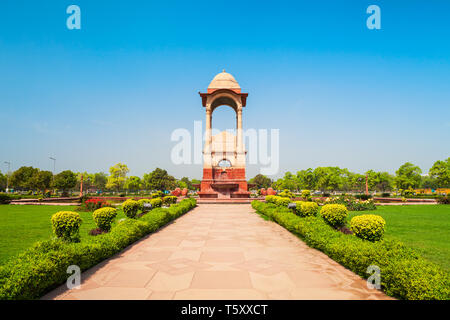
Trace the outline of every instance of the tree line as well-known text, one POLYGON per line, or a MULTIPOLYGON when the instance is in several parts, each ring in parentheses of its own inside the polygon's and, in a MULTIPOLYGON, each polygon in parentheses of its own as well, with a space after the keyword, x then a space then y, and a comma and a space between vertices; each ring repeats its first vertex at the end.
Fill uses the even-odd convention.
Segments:
MULTIPOLYGON (((345 168, 333 167, 320 167, 301 170, 294 174, 288 171, 283 177, 275 180, 260 174, 249 180, 257 189, 271 187, 277 190, 287 189, 293 191, 306 190, 319 190, 323 192, 332 191, 345 191, 364 192, 367 177, 369 191, 388 192, 398 188, 403 190, 421 188, 450 188, 450 157, 445 160, 436 161, 429 170, 427 175, 422 175, 422 170, 417 166, 409 162, 402 165, 394 175, 384 172, 368 171, 364 174, 354 173, 345 168)), ((63 171, 55 175, 49 171, 42 171, 37 168, 24 166, 15 171, 8 176, 0 172, 0 190, 5 190, 7 185, 14 190, 23 191, 39 191, 43 193, 47 190, 54 188, 64 193, 73 190, 80 190, 81 178, 83 176, 83 190, 108 191, 121 192, 125 191, 134 192, 145 190, 158 190, 163 191, 172 190, 178 187, 182 189, 196 190, 195 184, 200 184, 200 180, 184 177, 178 180, 162 168, 157 168, 151 172, 144 174, 142 178, 137 176, 128 176, 129 170, 126 164, 119 163, 109 168, 109 174, 102 172, 95 173, 63 171)))
POLYGON ((177 179, 170 175, 165 169, 157 168, 150 173, 144 174, 142 178, 135 176, 128 176, 129 169, 126 164, 119 163, 109 168, 109 175, 103 172, 94 173, 80 172, 74 172, 67 170, 61 172, 55 175, 49 171, 45 171, 29 166, 24 166, 20 168, 8 175, 0 173, 0 190, 6 190, 7 186, 16 191, 38 191, 44 194, 47 190, 56 189, 64 193, 73 190, 80 190, 81 180, 83 183, 83 190, 108 191, 121 192, 125 191, 134 192, 145 190, 159 190, 161 191, 172 190, 177 187, 191 190, 195 189, 194 184, 199 184, 200 180, 186 178, 177 179))
POLYGON ((450 156, 447 160, 437 160, 429 170, 427 175, 422 175, 422 170, 417 166, 409 162, 402 165, 393 175, 386 172, 377 172, 373 170, 369 170, 364 174, 354 173, 345 168, 333 167, 318 167, 314 169, 310 168, 305 170, 301 170, 294 174, 288 171, 283 177, 274 181, 264 175, 258 174, 248 182, 254 184, 257 189, 271 187, 277 190, 282 190, 287 189, 291 191, 308 190, 319 190, 323 192, 336 191, 345 191, 364 192, 366 183, 366 175, 369 191, 388 192, 398 188, 404 190, 422 188, 426 189, 450 188, 450 156))

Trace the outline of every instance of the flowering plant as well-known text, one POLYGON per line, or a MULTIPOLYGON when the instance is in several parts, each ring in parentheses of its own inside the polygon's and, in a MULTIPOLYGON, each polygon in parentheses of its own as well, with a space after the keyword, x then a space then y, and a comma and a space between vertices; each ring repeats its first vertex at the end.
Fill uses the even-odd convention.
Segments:
POLYGON ((94 199, 89 199, 84 202, 84 209, 87 211, 94 211, 101 208, 110 206, 110 205, 106 200, 97 198, 92 198, 94 199))
POLYGON ((367 200, 363 200, 357 199, 356 198, 352 196, 347 195, 345 196, 330 197, 325 200, 326 205, 327 204, 340 204, 345 205, 348 210, 353 211, 355 211, 376 210, 376 207, 373 200, 371 199, 367 200))

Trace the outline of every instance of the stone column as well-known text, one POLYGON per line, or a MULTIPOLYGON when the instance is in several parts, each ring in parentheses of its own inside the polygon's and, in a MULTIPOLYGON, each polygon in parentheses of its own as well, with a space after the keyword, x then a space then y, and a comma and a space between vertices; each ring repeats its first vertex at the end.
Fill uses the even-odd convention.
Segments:
POLYGON ((205 155, 211 152, 212 132, 212 127, 211 129, 212 123, 212 113, 210 108, 209 105, 206 109, 206 118, 205 145, 204 151, 205 155))
POLYGON ((240 106, 237 111, 237 151, 238 153, 242 153, 243 151, 243 141, 242 122, 242 109, 240 106))

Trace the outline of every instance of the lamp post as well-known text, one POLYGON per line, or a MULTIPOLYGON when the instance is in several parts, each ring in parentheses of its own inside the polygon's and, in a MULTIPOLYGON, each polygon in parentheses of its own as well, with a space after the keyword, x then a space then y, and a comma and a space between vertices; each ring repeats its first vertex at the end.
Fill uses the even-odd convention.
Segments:
POLYGON ((8 194, 9 190, 9 177, 10 167, 11 163, 7 161, 4 161, 4 163, 8 165, 8 169, 6 177, 7 179, 6 193, 7 192, 8 194))
POLYGON ((55 174, 56 163, 56 159, 52 157, 49 157, 50 160, 53 160, 54 163, 53 174, 55 174))
MULTIPOLYGON (((52 184, 54 183, 54 179, 56 166, 56 158, 50 157, 48 158, 53 161, 53 169, 52 184)), ((55 194, 55 187, 53 190, 53 194, 55 194)), ((53 186, 54 188, 54 185, 53 186)))

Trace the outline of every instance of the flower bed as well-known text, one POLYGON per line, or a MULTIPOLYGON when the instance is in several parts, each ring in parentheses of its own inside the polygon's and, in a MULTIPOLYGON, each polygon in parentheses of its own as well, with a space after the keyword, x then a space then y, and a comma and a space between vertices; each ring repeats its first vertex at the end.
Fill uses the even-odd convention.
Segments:
POLYGON ((356 199, 355 197, 351 196, 338 196, 336 197, 330 197, 326 199, 324 203, 327 204, 341 204, 346 206, 349 211, 357 211, 376 210, 375 202, 371 199, 366 200, 356 199))
POLYGON ((13 260, 0 267, 0 299, 37 299, 47 292, 65 282, 68 276, 67 269, 69 265, 76 265, 85 270, 110 257, 146 235, 155 231, 164 225, 187 212, 196 206, 196 199, 186 199, 168 208, 157 208, 138 219, 127 219, 112 228, 110 232, 93 237, 89 240, 77 243, 73 243, 60 240, 51 240, 39 242, 13 260))
POLYGON ((88 211, 94 211, 103 207, 107 207, 111 205, 105 200, 100 198, 91 198, 93 199, 89 199, 84 202, 84 207, 83 204, 80 208, 80 210, 83 206, 85 210, 88 211))
POLYGON ((365 279, 370 275, 366 272, 369 265, 377 265, 381 271, 381 283, 383 291, 388 295, 403 299, 414 300, 430 300, 439 299, 446 300, 450 299, 450 275, 437 265, 424 259, 412 249, 407 247, 402 242, 391 240, 385 240, 373 242, 361 239, 353 235, 348 235, 338 232, 324 222, 322 218, 312 216, 303 218, 296 215, 289 209, 271 204, 253 200, 252 206, 257 212, 266 216, 297 235, 310 246, 323 252, 333 259, 365 279))

